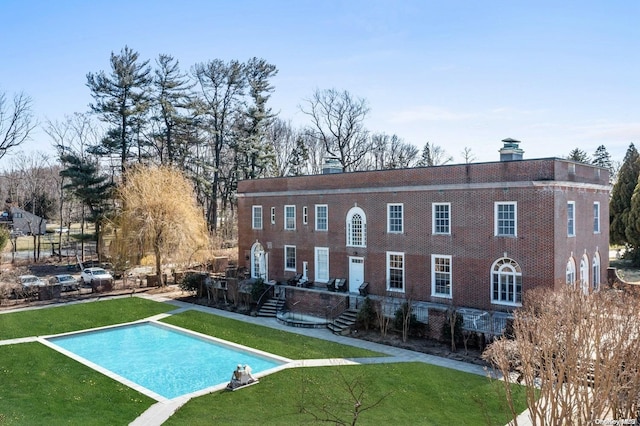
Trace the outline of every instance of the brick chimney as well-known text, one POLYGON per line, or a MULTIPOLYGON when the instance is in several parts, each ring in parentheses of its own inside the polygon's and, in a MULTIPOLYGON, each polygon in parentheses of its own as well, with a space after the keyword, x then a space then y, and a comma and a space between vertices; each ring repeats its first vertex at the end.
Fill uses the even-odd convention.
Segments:
POLYGON ((524 151, 519 148, 520 141, 511 138, 507 138, 502 140, 504 146, 499 150, 500 154, 500 161, 507 161, 522 160, 524 151))

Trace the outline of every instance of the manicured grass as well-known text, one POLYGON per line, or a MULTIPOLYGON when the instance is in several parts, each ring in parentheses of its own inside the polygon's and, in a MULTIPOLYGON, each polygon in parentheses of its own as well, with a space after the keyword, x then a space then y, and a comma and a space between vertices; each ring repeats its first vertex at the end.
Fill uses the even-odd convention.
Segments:
MULTIPOLYGON (((288 369, 262 378, 259 384, 234 392, 221 391, 191 400, 173 416, 167 424, 207 424, 280 425, 313 423, 313 417, 301 411, 301 407, 321 415, 321 404, 326 403, 331 412, 349 423, 353 402, 347 391, 347 384, 357 380, 356 393, 364 390, 363 407, 385 397, 378 406, 361 413, 358 425, 399 424, 443 425, 458 424, 486 424, 505 425, 509 419, 500 385, 483 377, 419 363, 399 363, 334 367, 288 369)), ((102 425, 127 424, 152 405, 154 401, 38 343, 24 343, 0 347, 0 424, 19 424, 40 425, 63 424, 102 425)), ((170 305, 133 297, 0 315, 0 334, 5 338, 56 333, 130 321, 175 309, 170 305)), ((168 318, 166 322, 294 359, 376 356, 380 354, 194 311, 188 311, 168 318)), ((522 396, 517 408, 522 411, 526 405, 522 396)))
POLYGON ((24 343, 12 345, 0 346, 0 425, 54 425, 61 424, 86 425, 123 425, 131 422, 155 402, 155 401, 39 343, 24 343))
POLYGON ((348 346, 279 330, 247 323, 196 311, 188 311, 165 318, 161 321, 205 334, 292 359, 343 358, 350 358, 384 356, 383 354, 355 347, 348 346))
MULTIPOLYGON (((328 406, 328 412, 340 418, 344 423, 332 422, 328 424, 350 424, 354 401, 347 390, 347 384, 359 383, 355 388, 357 394, 363 391, 362 407, 368 407, 383 398, 380 404, 360 414, 357 425, 504 425, 510 420, 501 385, 484 377, 419 363, 396 363, 352 366, 290 369, 262 378, 259 384, 233 392, 220 392, 203 396, 190 401, 168 420, 164 425, 203 425, 222 424, 269 425, 315 424, 313 415, 302 412, 301 407, 318 415, 322 415, 322 405, 328 406)), ((525 410, 524 395, 521 391, 519 409, 525 410)))
POLYGON ((116 299, 89 302, 63 306, 49 307, 44 309, 30 310, 0 314, 0 340, 31 336, 49 335, 133 321, 176 309, 173 305, 151 301, 137 297, 127 297, 116 299))

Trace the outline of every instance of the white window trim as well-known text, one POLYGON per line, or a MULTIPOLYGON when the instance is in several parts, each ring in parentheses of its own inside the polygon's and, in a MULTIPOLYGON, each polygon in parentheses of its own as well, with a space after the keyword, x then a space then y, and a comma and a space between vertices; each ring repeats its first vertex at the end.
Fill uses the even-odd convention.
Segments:
POLYGON ((293 271, 295 272, 297 268, 297 258, 296 260, 297 255, 297 251, 296 246, 292 245, 285 245, 284 248, 284 270, 287 271, 293 271), (289 249, 293 249, 294 253, 294 264, 295 264, 293 268, 287 266, 287 250, 289 249))
POLYGON ((307 206, 303 206, 303 224, 306 225, 308 224, 308 208, 307 206))
POLYGON ((576 208, 575 201, 568 201, 567 204, 567 236, 570 237, 575 237, 576 235, 576 208), (572 207, 572 213, 570 217, 569 213, 569 205, 573 206, 572 207), (569 230, 569 224, 570 220, 572 224, 571 230, 569 230))
POLYGON ((285 205, 284 208, 284 229, 287 230, 295 230, 296 228, 296 210, 295 205, 285 205), (289 228, 290 227, 287 227, 288 222, 287 219, 287 211, 288 207, 293 209, 293 227, 289 228))
POLYGON ((431 294, 435 297, 451 299, 453 290, 453 282, 452 278, 453 274, 452 255, 447 255, 431 254, 431 294), (438 293, 436 290, 436 272, 435 263, 438 258, 449 259, 449 282, 450 292, 449 294, 443 293, 438 293))
POLYGON ((406 288, 406 274, 405 269, 406 261, 404 252, 386 252, 386 290, 390 292, 404 293, 406 288), (391 274, 390 273, 390 257, 393 255, 402 256, 402 276, 403 284, 401 289, 395 288, 391 288, 390 285, 391 274))
POLYGON ((315 230, 318 231, 323 232, 327 232, 329 224, 328 223, 328 205, 326 204, 316 204, 315 207, 315 230), (326 226, 323 230, 318 227, 318 216, 319 218, 318 212, 320 208, 321 208, 324 207, 326 215, 325 218, 326 222, 326 226))
POLYGON ((574 286, 576 285, 576 273, 577 275, 576 269, 576 265, 575 260, 571 257, 570 257, 566 265, 566 278, 565 280, 567 285, 574 286))
MULTIPOLYGON (((493 263, 491 267, 490 274, 490 279, 491 303, 497 305, 509 306, 518 307, 522 306, 522 302, 509 301, 505 301, 498 299, 494 299, 494 281, 493 281, 495 272, 494 271, 498 262, 500 262, 505 259, 510 261, 510 266, 516 265, 517 267, 516 272, 513 273, 514 280, 520 277, 522 285, 522 272, 519 265, 515 260, 508 258, 500 258, 493 263), (517 272, 517 269, 520 269, 520 272, 517 272)), ((525 288, 521 287, 520 299, 522 300, 524 289, 525 288)), ((514 281, 514 299, 516 294, 515 292, 516 281, 514 281)))
POLYGON ((253 205, 252 208, 252 229, 254 229, 258 230, 263 229, 263 210, 261 205, 253 205), (258 218, 260 222, 260 226, 256 226, 256 221, 258 218), (259 211, 259 215, 257 214, 259 211))
POLYGON ((432 203, 432 234, 437 235, 451 235, 451 203, 432 203), (449 223, 447 232, 438 232, 436 229, 436 206, 448 206, 448 219, 449 223))
POLYGON ((271 207, 271 224, 274 225, 275 225, 276 221, 276 209, 275 207, 271 207))
POLYGON ((404 203, 387 203, 387 233, 400 234, 404 233, 404 203), (401 209, 400 226, 401 230, 391 230, 391 207, 400 205, 401 209))
POLYGON ((363 247, 363 248, 367 246, 367 222, 366 215, 363 210, 359 207, 354 207, 349 210, 346 219, 346 246, 351 247, 363 247), (357 245, 353 244, 352 237, 352 232, 351 221, 354 215, 360 214, 362 221, 362 244, 357 245))
POLYGON ((600 288, 600 275, 601 273, 600 256, 597 250, 593 257, 592 264, 592 287, 593 291, 598 291, 600 288))
POLYGON ((593 230, 594 234, 600 234, 601 230, 600 218, 601 214, 600 206, 600 202, 594 202, 594 228, 593 230))
POLYGON ((517 202, 513 201, 502 201, 494 203, 494 236, 503 237, 513 237, 511 238, 517 237, 518 233, 518 213, 517 202), (502 205, 514 205, 514 234, 499 234, 498 232, 499 228, 498 223, 498 207, 502 205))
POLYGON ((314 254, 314 266, 315 282, 321 282, 325 283, 329 281, 330 274, 330 270, 329 247, 315 247, 314 254), (327 263, 326 268, 327 272, 326 277, 320 277, 319 274, 319 253, 322 251, 326 251, 327 259, 327 263))

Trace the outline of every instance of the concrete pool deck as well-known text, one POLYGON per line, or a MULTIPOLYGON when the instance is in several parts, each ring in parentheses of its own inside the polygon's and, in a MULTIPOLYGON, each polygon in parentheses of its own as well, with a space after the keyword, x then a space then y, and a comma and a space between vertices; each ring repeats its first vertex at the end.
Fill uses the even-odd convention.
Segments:
MULTIPOLYGON (((190 310, 195 310, 253 324, 272 328, 369 350, 387 355, 382 357, 345 359, 341 358, 295 360, 290 367, 308 367, 387 363, 410 362, 421 362, 478 375, 487 376, 487 371, 481 366, 427 354, 334 334, 326 328, 307 328, 291 327, 280 323, 274 318, 254 317, 176 300, 167 295, 159 294, 146 294, 137 296, 152 300, 176 305, 176 310, 163 314, 167 316, 190 310)), ((187 395, 165 402, 157 402, 130 424, 134 426, 155 426, 160 425, 191 398, 187 395)))
MULTIPOLYGON (((436 356, 349 337, 334 334, 326 328, 307 328, 291 327, 280 323, 274 318, 254 317, 195 304, 180 301, 173 298, 176 294, 165 293, 161 294, 139 294, 135 296, 174 305, 176 309, 166 313, 147 318, 147 320, 158 320, 162 318, 190 310, 199 311, 257 325, 334 342, 349 346, 357 347, 384 354, 387 356, 345 359, 340 358, 294 360, 286 368, 295 368, 348 365, 412 362, 419 362, 438 366, 487 377, 488 372, 481 366, 436 356)), ((222 390, 226 387, 226 383, 202 391, 155 403, 130 424, 136 426, 154 426, 161 425, 183 405, 193 398, 204 394, 222 390)), ((38 337, 23 338, 0 341, 0 345, 37 341, 38 337)), ((518 424, 530 425, 524 417, 526 412, 518 418, 518 424)))

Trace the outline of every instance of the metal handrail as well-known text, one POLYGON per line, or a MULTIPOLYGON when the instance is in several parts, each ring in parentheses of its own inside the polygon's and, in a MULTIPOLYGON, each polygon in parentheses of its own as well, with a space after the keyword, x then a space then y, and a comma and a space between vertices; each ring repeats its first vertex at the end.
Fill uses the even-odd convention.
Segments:
POLYGON ((348 302, 348 298, 347 298, 340 300, 336 305, 327 307, 325 318, 328 321, 334 321, 342 312, 346 311, 346 306, 348 302), (336 311, 342 307, 340 314, 336 315, 336 311))
POLYGON ((260 296, 257 302, 257 308, 255 309, 259 310, 264 303, 270 298, 273 293, 275 285, 274 284, 264 283, 268 286, 267 287, 260 296), (270 292, 272 294, 267 297, 267 298, 263 300, 270 292))

